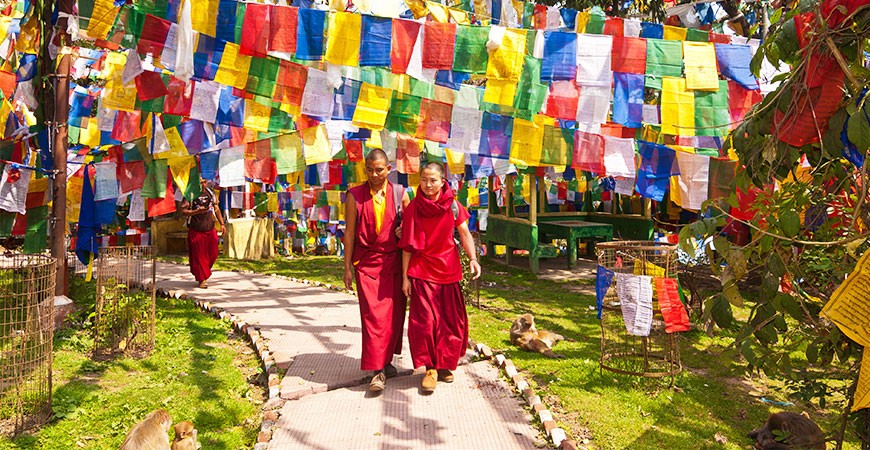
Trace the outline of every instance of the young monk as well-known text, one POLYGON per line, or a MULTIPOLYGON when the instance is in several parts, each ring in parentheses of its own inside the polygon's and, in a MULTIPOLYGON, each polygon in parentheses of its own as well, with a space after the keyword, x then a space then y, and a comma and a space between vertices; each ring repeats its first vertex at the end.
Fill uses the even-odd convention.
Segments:
POLYGON ((402 236, 399 245, 403 249, 402 288, 410 303, 408 337, 414 367, 426 366, 426 372, 420 385, 424 392, 434 392, 437 381, 454 382, 453 373, 461 356, 465 353, 468 339, 468 325, 465 305, 459 283, 463 276, 456 244, 453 238, 453 229, 458 229, 462 247, 471 259, 470 266, 473 279, 479 278, 481 271, 473 240, 468 228, 469 212, 455 201, 454 193, 446 183, 444 167, 437 163, 428 163, 422 169, 417 194, 407 207, 404 215, 402 236))
POLYGON ((407 203, 403 188, 388 182, 387 177, 391 169, 387 156, 382 150, 374 149, 367 155, 365 162, 367 182, 349 190, 346 199, 345 222, 345 286, 350 290, 356 280, 362 327, 362 346, 361 369, 374 372, 368 389, 373 392, 383 391, 387 377, 396 376, 397 370, 391 363, 394 354, 401 354, 406 305, 406 299, 402 292, 401 277, 401 257, 397 238, 402 234, 399 225, 401 219, 399 203, 407 203))

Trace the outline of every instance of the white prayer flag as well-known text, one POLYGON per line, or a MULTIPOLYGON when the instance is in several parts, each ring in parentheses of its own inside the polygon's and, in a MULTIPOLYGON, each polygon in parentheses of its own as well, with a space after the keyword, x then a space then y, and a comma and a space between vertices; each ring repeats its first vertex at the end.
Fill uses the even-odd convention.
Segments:
POLYGON ((652 277, 622 273, 616 273, 616 289, 622 312, 625 326, 628 333, 637 336, 649 336, 653 317, 652 298, 652 277))
POLYGON ((219 185, 224 188, 244 185, 245 180, 244 175, 245 166, 244 165, 244 146, 238 146, 221 150, 219 158, 219 185))
POLYGON ((18 168, 13 168, 11 164, 6 164, 0 182, 0 209, 21 214, 26 214, 26 197, 32 173, 32 169, 18 168))
POLYGON ((190 118, 202 121, 208 123, 215 123, 220 97, 220 84, 209 81, 197 81, 194 86, 194 90, 191 102, 190 118))
POLYGON ((580 87, 580 93, 578 102, 577 117, 577 121, 582 124, 602 124, 607 122, 612 94, 610 86, 587 86, 585 85, 580 87))
POLYGON ((626 195, 630 196, 633 195, 636 182, 636 178, 614 177, 615 183, 615 187, 614 192, 621 195, 626 195))
POLYGON ((642 22, 637 19, 624 19, 623 23, 624 33, 624 37, 640 37, 642 29, 642 22))
POLYGON ((607 135, 603 135, 605 141, 604 162, 605 169, 608 176, 629 178, 636 178, 635 151, 635 144, 634 139, 628 138, 619 138, 607 135))
POLYGON ((187 83, 194 74, 194 57, 193 59, 195 37, 193 27, 192 29, 191 6, 192 0, 182 0, 182 4, 178 15, 177 46, 175 65, 175 77, 187 83))
POLYGON ((481 135, 481 128, 483 112, 479 110, 454 106, 452 113, 452 125, 449 139, 446 144, 447 148, 469 154, 478 154, 481 135))
POLYGON ((131 221, 144 221, 146 216, 145 215, 145 206, 144 201, 141 195, 141 190, 136 188, 130 195, 130 206, 127 218, 131 221))
POLYGON ((577 39, 577 60, 578 64, 577 77, 577 82, 584 86, 598 86, 610 88, 612 81, 611 61, 612 47, 612 36, 608 35, 598 35, 578 34, 577 39))
POLYGON ((680 194, 680 206, 685 209, 694 210, 699 210, 706 199, 708 195, 709 181, 709 173, 710 157, 708 156, 678 151, 676 153, 677 160, 680 170, 679 180, 680 194))
POLYGON ((306 115, 325 118, 331 117, 334 104, 333 94, 335 90, 329 85, 326 72, 309 67, 307 81, 304 90, 302 99, 301 112, 306 115))
POLYGON ((94 178, 95 189, 94 196, 94 201, 100 201, 118 197, 118 184, 116 172, 117 166, 116 162, 107 161, 105 162, 95 163, 96 174, 94 178))

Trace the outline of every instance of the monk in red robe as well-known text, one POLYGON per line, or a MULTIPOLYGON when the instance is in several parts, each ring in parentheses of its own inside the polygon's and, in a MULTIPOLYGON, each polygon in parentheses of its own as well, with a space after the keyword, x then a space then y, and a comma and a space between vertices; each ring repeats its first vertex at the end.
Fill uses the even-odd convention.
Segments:
POLYGON ((397 370, 391 363, 394 354, 401 354, 406 305, 406 298, 402 292, 401 252, 398 246, 398 237, 400 233, 401 209, 399 205, 408 201, 401 186, 395 186, 386 180, 391 168, 386 155, 382 150, 374 149, 365 160, 367 182, 348 190, 346 198, 345 267, 344 281, 347 288, 351 290, 355 279, 360 308, 362 329, 362 345, 361 370, 374 371, 369 388, 373 393, 384 390, 386 377, 396 376, 397 370))
POLYGON ((458 230, 462 247, 471 259, 470 266, 473 279, 479 278, 481 270, 468 224, 469 212, 455 200, 454 193, 445 182, 443 165, 431 162, 422 168, 417 194, 407 207, 404 215, 402 235, 399 245, 403 251, 403 291, 410 300, 408 338, 414 367, 426 366, 426 372, 420 385, 424 392, 433 392, 438 381, 453 382, 453 373, 468 344, 468 320, 459 282, 463 277, 457 246, 453 237, 454 228, 458 230))
POLYGON ((215 226, 216 222, 223 226, 223 220, 215 201, 214 195, 204 178, 201 182, 201 194, 191 201, 183 200, 181 206, 181 213, 188 218, 188 245, 190 269, 200 288, 208 288, 207 281, 212 273, 212 267, 219 256, 219 242, 215 226))

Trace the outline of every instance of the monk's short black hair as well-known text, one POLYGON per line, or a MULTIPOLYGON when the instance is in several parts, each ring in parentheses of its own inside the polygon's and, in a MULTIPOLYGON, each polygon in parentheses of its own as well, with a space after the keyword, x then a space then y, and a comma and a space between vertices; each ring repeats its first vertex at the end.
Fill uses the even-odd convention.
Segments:
POLYGON ((443 165, 437 162, 430 162, 421 167, 421 172, 428 169, 438 171, 442 178, 446 178, 446 172, 443 165))
POLYGON ((389 160, 387 154, 383 150, 379 149, 372 149, 365 158, 366 163, 381 160, 389 164, 389 160))

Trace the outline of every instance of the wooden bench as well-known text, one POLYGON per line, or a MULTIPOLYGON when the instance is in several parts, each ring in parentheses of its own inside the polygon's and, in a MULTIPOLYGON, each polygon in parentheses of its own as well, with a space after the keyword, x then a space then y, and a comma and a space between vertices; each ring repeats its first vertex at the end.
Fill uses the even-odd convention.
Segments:
POLYGON ((613 238, 613 226, 609 224, 598 223, 578 220, 562 220, 560 221, 543 221, 538 223, 538 230, 541 240, 564 239, 567 241, 568 261, 568 268, 572 269, 576 266, 578 243, 581 241, 587 241, 587 256, 594 256, 593 243, 596 241, 611 241, 613 238))

